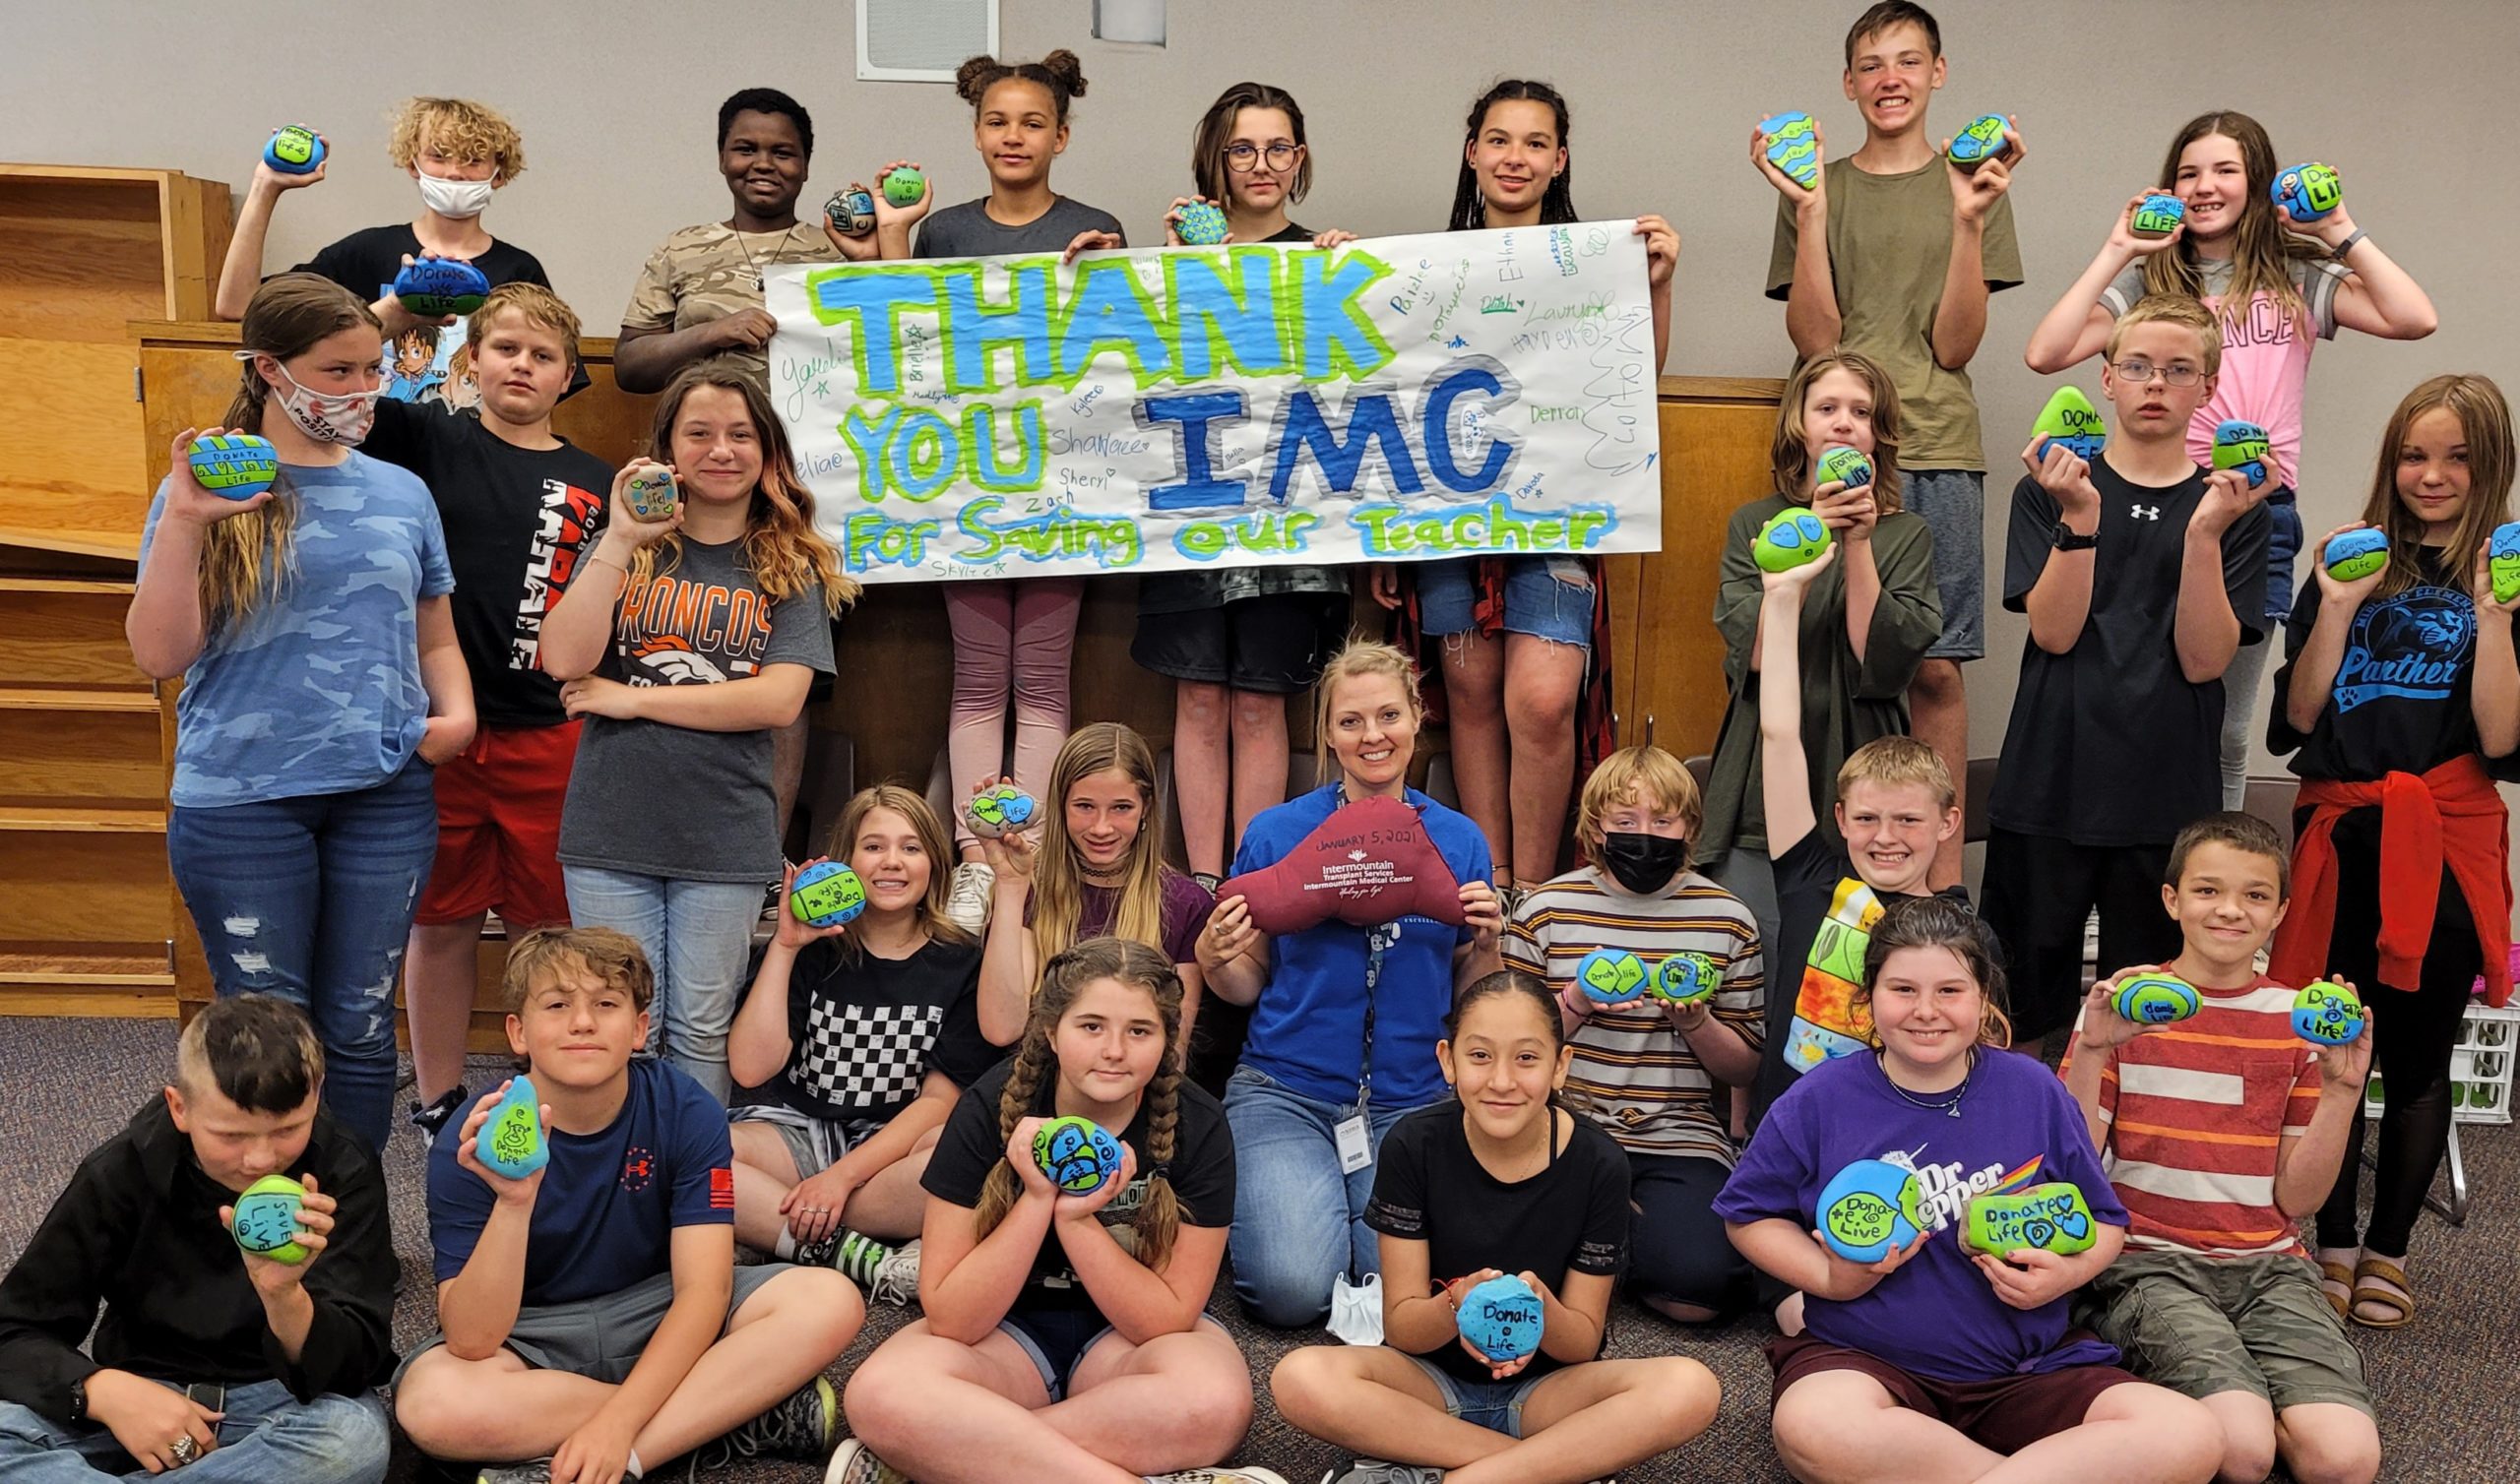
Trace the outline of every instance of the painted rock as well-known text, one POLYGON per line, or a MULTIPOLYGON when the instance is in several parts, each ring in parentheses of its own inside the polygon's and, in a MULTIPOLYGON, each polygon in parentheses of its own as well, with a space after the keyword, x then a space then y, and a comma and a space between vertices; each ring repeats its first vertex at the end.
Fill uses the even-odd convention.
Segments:
POLYGON ((2333 168, 2322 162, 2313 161, 2283 169, 2270 184, 2270 196, 2275 206, 2294 221, 2305 223, 2319 220, 2333 213, 2342 203, 2341 178, 2333 168))
POLYGON ((1586 996, 1598 1004, 1618 1005, 1634 1002, 1647 993, 1652 976, 1640 957, 1629 951, 1605 948, 1589 952, 1579 961, 1573 977, 1586 996))
POLYGON ((678 491, 671 473, 664 468, 651 465, 634 473, 624 488, 624 500, 633 516, 641 522, 659 522, 672 517, 678 500, 678 491))
POLYGON ((1193 202, 1180 210, 1175 221, 1175 232, 1184 244, 1196 246, 1209 246, 1223 243, 1228 232, 1228 226, 1224 213, 1216 206, 1203 202, 1193 202))
POLYGON ((1832 538, 1824 523, 1804 507, 1788 507, 1769 520, 1754 538, 1753 553, 1755 564, 1765 572, 1785 572, 1816 560, 1830 546, 1832 538))
POLYGON ((1851 447, 1840 445, 1824 450, 1817 463, 1815 472, 1815 485, 1836 482, 1853 489, 1868 486, 1872 481, 1874 470, 1871 463, 1864 454, 1851 447))
POLYGON ((898 207, 907 207, 915 204, 922 199, 926 191, 926 183, 922 172, 914 167, 902 166, 889 171, 881 180, 881 189, 887 202, 898 207))
POLYGON ((328 152, 324 143, 313 130, 290 124, 280 129, 267 142, 262 157, 264 162, 276 171, 293 175, 312 173, 324 160, 328 152))
POLYGON ((1987 161, 2003 157, 2011 152, 2005 137, 2009 124, 2003 116, 1991 113, 1974 118, 1950 143, 1948 156, 1952 164, 1969 173, 1987 161))
POLYGON ((1693 1004, 1712 999, 1720 984, 1720 974, 1712 958, 1704 953, 1685 951, 1666 956, 1656 966, 1649 985, 1650 992, 1659 1000, 1676 1004, 1693 1004))
POLYGON ((1470 1345, 1495 1363, 1509 1363, 1530 1355, 1539 1348, 1544 1326, 1544 1304, 1538 1293, 1520 1277, 1508 1274, 1490 1278, 1472 1287, 1462 1298, 1457 1318, 1458 1332, 1470 1345))
POLYGON ((2340 533, 2327 543, 2321 558, 2329 574, 2342 582, 2355 582, 2383 571, 2389 563, 2388 540, 2384 532, 2376 528, 2364 527, 2340 533))
POLYGON ((798 870, 790 892, 790 911, 796 919, 818 929, 848 923, 861 914, 867 902, 862 882, 852 869, 839 862, 819 861, 798 870))
POLYGON ((1049 1118, 1037 1130, 1033 1143, 1033 1157, 1051 1182, 1066 1194, 1084 1196, 1100 1190, 1121 1167, 1121 1148, 1112 1135, 1089 1119, 1072 1115, 1049 1118))
POLYGON ((238 1195, 232 1204, 231 1235, 243 1251, 291 1266, 303 1262, 309 1253, 297 1240, 297 1218, 306 1194, 300 1183, 284 1175, 274 1174, 259 1179, 238 1195))
POLYGON ((2065 1257, 2091 1249, 2097 1239, 2096 1223, 2082 1191, 2070 1182, 2049 1182, 2009 1194, 1990 1194, 1968 1201, 1961 1240, 1965 1250, 1997 1255, 2028 1249, 2041 1249, 2065 1257))
POLYGON ((2214 435, 2212 465, 2216 470, 2236 468, 2246 472, 2251 489, 2262 484, 2268 476, 2269 435, 2261 425, 2234 418, 2219 424, 2214 435))
POLYGON ((964 808, 965 821, 974 834, 982 837, 995 838, 1022 832, 1035 824, 1040 811, 1038 801, 1015 785, 1001 782, 973 795, 964 808))
POLYGON ((2145 197, 2136 207, 2130 217, 2129 228, 2133 235, 2146 238, 2166 237, 2183 223, 2184 206, 2175 196, 2164 193, 2153 193, 2145 197))
POLYGON ((834 229, 847 237, 861 237, 873 231, 877 224, 873 196, 862 185, 852 184, 848 187, 834 192, 825 204, 825 213, 834 229))
POLYGON ((507 1179, 521 1179, 547 1165, 550 1154, 541 1120, 537 1092, 529 1076, 519 1074, 511 1079, 509 1088, 492 1110, 476 1135, 475 1153, 482 1164, 507 1179))
POLYGON ((405 308, 419 317, 468 315, 476 310, 492 288, 483 273, 469 263, 457 259, 423 258, 404 267, 394 280, 393 291, 405 308))
POLYGON ((1807 112, 1789 110, 1762 120, 1759 126, 1764 137, 1764 155, 1773 165, 1807 191, 1816 187, 1822 172, 1815 121, 1807 112))
POLYGON ((2508 603, 2520 595, 2520 521, 2496 526, 2489 540, 2488 563, 2493 596, 2496 603, 2508 603))
POLYGON ((2202 1003, 2194 987, 2175 975, 2162 973, 2133 975, 2119 982, 2111 1001, 2119 1017, 2140 1024, 2165 1024, 2183 1020, 2196 1015, 2202 1003))
POLYGON ((276 451, 270 441, 257 435, 239 433, 197 437, 189 450, 187 462, 197 483, 214 493, 240 502, 270 487, 280 470, 276 451))
POLYGON ((1848 1165, 1824 1187, 1819 1200, 1816 1224, 1825 1243, 1842 1258, 1855 1263, 1872 1264, 1915 1241, 1922 1229, 1919 1187, 1912 1172, 1888 1161, 1864 1158, 1848 1165))
POLYGON ((2347 1045, 2362 1035, 2367 1023, 2363 1006, 2355 991, 2335 981, 2320 980, 2303 987, 2296 996, 2290 1018, 2295 1033, 2305 1041, 2324 1046, 2347 1045))
POLYGON ((2044 435, 2036 454, 2043 461, 2051 445, 2061 444, 2086 463, 2097 458, 2107 442, 2107 429, 2101 413, 2078 388, 2067 386, 2058 388, 2046 404, 2034 426, 2034 434, 2044 435))

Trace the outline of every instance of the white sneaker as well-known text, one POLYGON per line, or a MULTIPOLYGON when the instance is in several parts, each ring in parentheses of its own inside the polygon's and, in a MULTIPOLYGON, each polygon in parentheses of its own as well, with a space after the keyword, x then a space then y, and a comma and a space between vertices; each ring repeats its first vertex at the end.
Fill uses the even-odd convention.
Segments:
POLYGON ((951 879, 948 899, 944 912, 947 919, 976 935, 984 933, 990 914, 994 877, 993 869, 983 862, 968 861, 957 866, 951 879))
POLYGON ((859 1440, 850 1439, 842 1443, 830 1461, 825 1477, 825 1484, 912 1484, 908 1477, 881 1460, 859 1440))
POLYGON ((1245 1465, 1220 1465, 1212 1468, 1196 1468, 1156 1475, 1145 1476, 1149 1484, 1288 1484, 1283 1476, 1269 1469, 1245 1465))

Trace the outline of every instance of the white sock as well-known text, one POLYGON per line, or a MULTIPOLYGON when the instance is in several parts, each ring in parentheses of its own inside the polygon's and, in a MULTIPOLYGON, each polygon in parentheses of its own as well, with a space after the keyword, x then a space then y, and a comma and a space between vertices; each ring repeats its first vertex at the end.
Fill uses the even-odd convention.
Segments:
POLYGON ((625 1463, 625 1476, 634 1479, 644 1477, 644 1466, 634 1446, 629 1452, 625 1463))
POLYGON ((783 1224, 774 1242, 772 1256, 778 1261, 792 1261, 795 1256, 796 1246, 793 1233, 783 1224))

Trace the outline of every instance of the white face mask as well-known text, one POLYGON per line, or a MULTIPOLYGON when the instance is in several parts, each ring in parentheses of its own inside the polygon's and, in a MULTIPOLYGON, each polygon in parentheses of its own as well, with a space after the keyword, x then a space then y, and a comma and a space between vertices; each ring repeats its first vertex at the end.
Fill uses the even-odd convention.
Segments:
MULTIPOLYGON (((273 389, 280 405, 299 430, 314 441, 350 447, 361 443, 373 424, 377 402, 384 393, 382 387, 364 393, 321 394, 301 386, 274 356, 271 361, 287 390, 273 389)), ((238 357, 250 358, 256 353, 242 350, 238 357)))
POLYGON ((479 216, 489 203, 495 187, 491 180, 468 181, 436 177, 423 171, 417 174, 417 184, 424 206, 438 216, 452 219, 468 219, 479 216))

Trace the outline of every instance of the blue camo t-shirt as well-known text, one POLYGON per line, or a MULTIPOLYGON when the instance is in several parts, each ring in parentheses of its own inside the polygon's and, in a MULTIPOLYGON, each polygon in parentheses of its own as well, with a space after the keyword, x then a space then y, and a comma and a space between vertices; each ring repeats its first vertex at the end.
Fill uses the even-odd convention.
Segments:
MULTIPOLYGON (((1408 1109, 1429 1104, 1448 1093, 1433 1049, 1454 995, 1453 953, 1473 937, 1472 930, 1414 914, 1382 928, 1361 928, 1336 920, 1269 940, 1270 974, 1252 1009, 1242 1063, 1307 1097, 1344 1105, 1356 1100, 1364 1052, 1367 963, 1374 939, 1383 940, 1382 970, 1372 993, 1371 1101, 1375 1107, 1408 1109)), ((1231 868, 1236 876, 1266 868, 1290 854, 1340 806, 1340 786, 1330 783, 1259 815, 1248 827, 1231 868)), ((1405 796, 1457 881, 1489 881, 1493 866, 1484 836, 1469 819, 1412 788, 1405 796)))
MULTIPOLYGON (((616 1292, 670 1269, 670 1238, 675 1227, 731 1224, 733 1217, 732 1154, 724 1109, 697 1082, 668 1064, 640 1056, 629 1064, 630 1088, 622 1110, 609 1127, 595 1135, 550 1134, 550 1155, 531 1217, 522 1303, 544 1306, 616 1292)), ((456 1159, 459 1140, 439 1139, 428 1153, 427 1202, 437 1282, 457 1277, 469 1261, 496 1201, 487 1183, 456 1159)))
MULTIPOLYGON (((396 775, 412 756, 424 732, 429 703, 418 668, 416 602, 450 593, 454 585, 439 516, 428 489, 415 475, 353 451, 341 466, 284 464, 298 505, 289 570, 250 618, 214 636, 188 671, 180 697, 171 800, 178 807, 203 808, 364 789, 396 775)), ((139 559, 146 566, 167 494, 162 481, 148 513, 139 559)))
POLYGON ((1807 1331, 1830 1344, 1862 1351, 1918 1375, 1959 1384, 2116 1361, 2116 1349, 2092 1338, 2066 1343, 2069 1296, 2026 1312, 2005 1305, 1960 1246, 1956 1226, 1966 1198, 2059 1180, 2078 1186, 2098 1222, 2123 1227, 2129 1220, 2092 1147, 2081 1111, 2057 1076, 2032 1057, 1984 1047, 1957 1116, 1908 1102, 1888 1082, 1877 1054, 1858 1054, 1825 1061, 1798 1079, 1770 1109, 1712 1207, 1729 1224, 1782 1217, 1810 1232, 1822 1189, 1858 1159, 1880 1158, 1915 1171, 1922 1187, 1922 1205, 1934 1233, 1915 1257, 1858 1299, 1843 1302, 1806 1297, 1807 1331))

